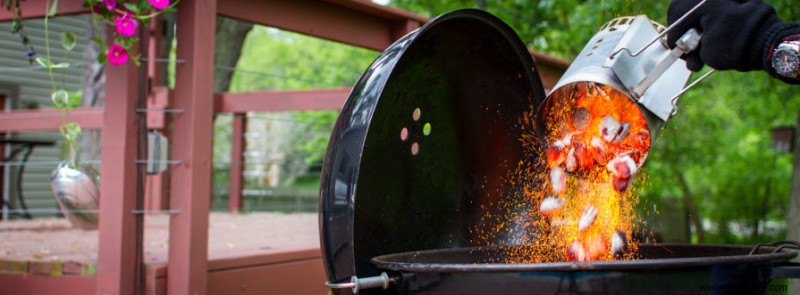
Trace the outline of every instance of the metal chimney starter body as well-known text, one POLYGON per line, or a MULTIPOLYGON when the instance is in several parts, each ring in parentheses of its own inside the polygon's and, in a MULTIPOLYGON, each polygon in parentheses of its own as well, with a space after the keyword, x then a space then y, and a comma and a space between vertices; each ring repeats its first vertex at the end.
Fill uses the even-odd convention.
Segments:
MULTIPOLYGON (((577 83, 597 83, 607 85, 626 95, 638 104, 647 121, 651 136, 656 137, 660 129, 676 109, 672 101, 683 89, 691 73, 686 67, 684 61, 678 60, 661 66, 669 66, 659 75, 653 75, 654 70, 664 61, 668 60, 671 52, 662 39, 652 44, 647 44, 666 29, 661 25, 650 20, 644 15, 621 17, 608 22, 594 35, 554 87, 552 93, 556 93, 558 89, 577 83), (647 78, 655 80, 642 94, 635 95, 634 89, 647 78), (630 54, 634 50, 641 51, 636 54, 630 54)), ((550 95, 547 100, 556 99, 550 95)))

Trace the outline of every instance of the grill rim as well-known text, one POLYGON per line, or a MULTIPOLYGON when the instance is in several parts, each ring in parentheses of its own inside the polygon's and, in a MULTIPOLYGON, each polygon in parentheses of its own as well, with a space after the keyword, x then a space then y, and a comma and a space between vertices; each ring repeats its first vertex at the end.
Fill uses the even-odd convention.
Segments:
POLYGON ((747 255, 755 246, 739 245, 723 245, 701 244, 697 245, 683 244, 644 244, 639 246, 639 251, 652 251, 657 249, 672 250, 687 250, 712 252, 716 251, 741 251, 742 255, 721 255, 713 256, 664 258, 610 261, 580 262, 528 263, 446 263, 424 262, 411 262, 409 258, 424 256, 428 257, 470 253, 477 251, 496 251, 510 247, 522 247, 520 246, 492 246, 425 250, 391 254, 374 257, 371 261, 377 268, 394 271, 417 272, 458 272, 462 273, 479 272, 564 272, 587 271, 617 271, 660 270, 698 268, 705 268, 718 265, 745 264, 767 264, 779 262, 785 262, 797 256, 798 251, 772 246, 760 246, 755 254, 747 255))

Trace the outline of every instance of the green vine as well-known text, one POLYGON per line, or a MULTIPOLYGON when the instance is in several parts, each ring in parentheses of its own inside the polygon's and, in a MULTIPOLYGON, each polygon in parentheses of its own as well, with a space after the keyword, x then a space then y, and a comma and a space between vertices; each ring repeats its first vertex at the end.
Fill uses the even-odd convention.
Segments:
POLYGON ((12 28, 11 33, 16 34, 20 36, 21 42, 27 50, 26 54, 30 64, 33 64, 34 58, 36 53, 30 40, 30 39, 24 29, 24 26, 22 20, 22 11, 20 7, 20 0, 0 0, 0 4, 2 4, 9 13, 13 16, 12 23, 12 28))

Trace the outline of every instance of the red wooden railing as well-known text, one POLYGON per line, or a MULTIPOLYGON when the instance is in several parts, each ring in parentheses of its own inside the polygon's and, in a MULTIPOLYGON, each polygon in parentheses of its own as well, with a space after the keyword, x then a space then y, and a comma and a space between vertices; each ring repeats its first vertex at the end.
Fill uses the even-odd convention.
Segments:
MULTIPOLYGON (((170 123, 173 135, 171 159, 181 162, 170 169, 170 209, 180 212, 171 216, 167 289, 170 294, 205 294, 207 285, 207 242, 210 196, 212 119, 213 113, 234 113, 229 211, 241 209, 243 135, 247 124, 245 112, 270 111, 339 109, 350 90, 345 88, 298 91, 270 91, 250 93, 212 93, 214 50, 215 16, 220 15, 375 50, 383 50, 395 40, 423 24, 427 19, 409 12, 378 5, 366 0, 181 0, 177 10, 177 58, 186 61, 177 65, 175 90, 169 91, 163 87, 153 87, 148 100, 148 108, 170 108, 182 110, 171 117, 162 112, 149 112, 146 118, 149 129, 165 129, 170 123)), ((137 118, 136 101, 141 90, 136 66, 129 64, 117 67, 106 67, 106 108, 79 108, 71 112, 71 119, 86 129, 100 129, 103 133, 102 176, 100 218, 100 244, 95 292, 99 294, 134 294, 136 262, 131 255, 137 246, 133 231, 135 223, 136 174, 137 118)), ((0 112, 0 133, 9 132, 56 130, 62 122, 57 110, 17 110, 0 112)), ((540 69, 548 88, 566 67, 566 63, 534 52, 540 69)), ((166 181, 159 177, 148 177, 150 192, 146 209, 165 209, 165 192, 161 184, 166 181)), ((21 1, 25 17, 43 17, 45 0, 21 1)), ((143 56, 156 57, 160 29, 153 25, 150 40, 145 40, 143 56)), ((81 1, 60 1, 58 15, 84 13, 81 1)), ((153 62, 143 63, 151 81, 159 81, 162 74, 153 62)), ((6 10, 0 10, 0 22, 12 19, 6 10)))

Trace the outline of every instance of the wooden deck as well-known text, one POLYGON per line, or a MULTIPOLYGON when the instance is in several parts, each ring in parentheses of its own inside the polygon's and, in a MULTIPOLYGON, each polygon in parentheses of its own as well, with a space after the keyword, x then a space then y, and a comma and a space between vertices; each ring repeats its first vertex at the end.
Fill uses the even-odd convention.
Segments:
MULTIPOLYGON (((326 294, 323 284, 325 275, 319 250, 319 238, 316 214, 307 213, 295 214, 259 213, 242 214, 212 213, 210 217, 209 239, 208 294, 326 294)), ((98 245, 98 230, 86 231, 72 228, 65 219, 42 219, 30 221, 0 222, 0 288, 2 294, 86 294, 95 293, 95 280, 98 245)), ((169 228, 169 216, 153 215, 145 218, 145 230, 146 294, 165 294, 169 228)))

